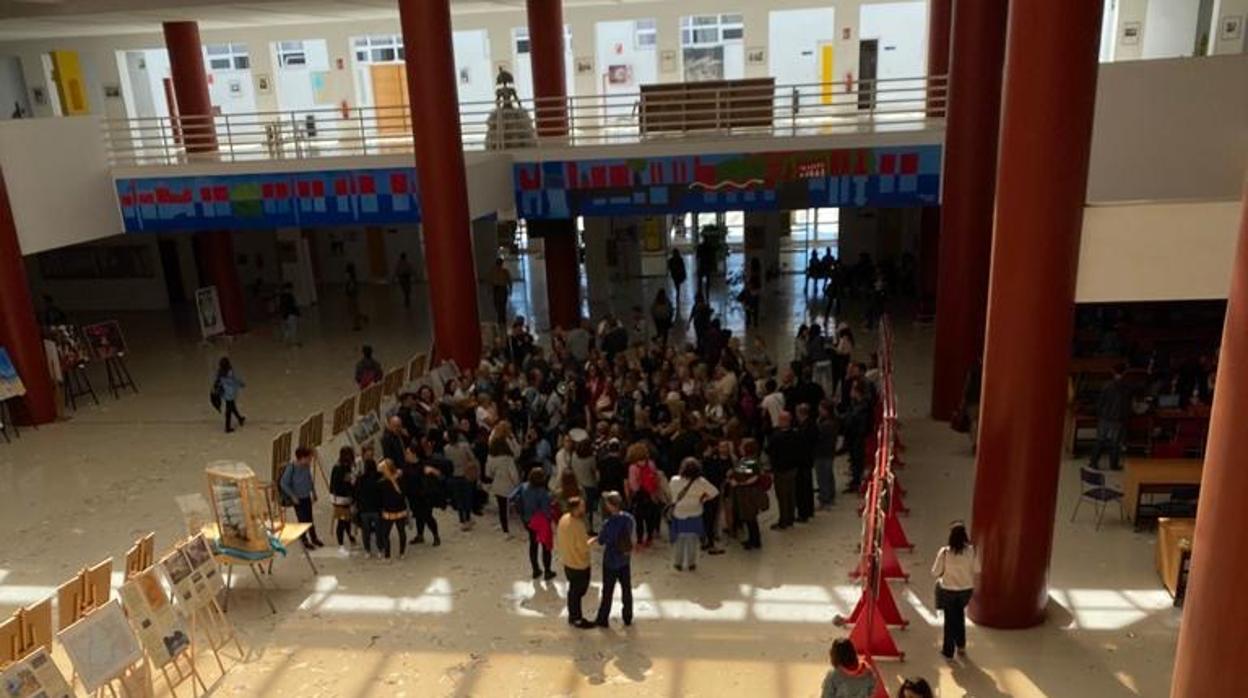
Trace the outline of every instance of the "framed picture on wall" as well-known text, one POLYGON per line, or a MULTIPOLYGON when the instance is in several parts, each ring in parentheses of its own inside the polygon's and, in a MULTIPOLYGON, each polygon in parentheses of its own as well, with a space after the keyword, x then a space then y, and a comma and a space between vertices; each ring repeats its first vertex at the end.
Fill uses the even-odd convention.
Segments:
POLYGON ((260 95, 269 95, 272 91, 272 86, 270 77, 266 74, 256 74, 255 79, 256 93, 260 95))
POLYGON ((746 49, 745 59, 747 65, 759 66, 766 64, 766 49, 762 47, 752 47, 746 49))
POLYGON ((579 75, 588 74, 592 73, 594 69, 593 64, 593 59, 588 57, 577 57, 575 60, 575 72, 579 75))
POLYGON ((1133 22, 1124 22, 1122 30, 1121 43, 1124 45, 1135 45, 1139 43, 1141 31, 1141 23, 1137 21, 1133 22))
POLYGON ((665 74, 677 72, 677 54, 675 50, 662 50, 660 53, 660 72, 665 74))
POLYGON ((1226 41, 1231 41, 1239 39, 1242 34, 1244 15, 1228 15, 1222 17, 1219 27, 1219 40, 1226 41))

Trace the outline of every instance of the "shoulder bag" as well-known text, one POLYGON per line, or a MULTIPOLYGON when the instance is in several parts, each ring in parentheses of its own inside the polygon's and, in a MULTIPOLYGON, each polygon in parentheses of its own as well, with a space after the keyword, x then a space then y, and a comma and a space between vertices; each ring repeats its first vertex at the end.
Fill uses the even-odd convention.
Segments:
POLYGON ((675 506, 681 502, 689 490, 696 481, 696 479, 689 481, 681 491, 675 501, 664 508, 663 515, 664 519, 670 522, 674 516, 675 506))

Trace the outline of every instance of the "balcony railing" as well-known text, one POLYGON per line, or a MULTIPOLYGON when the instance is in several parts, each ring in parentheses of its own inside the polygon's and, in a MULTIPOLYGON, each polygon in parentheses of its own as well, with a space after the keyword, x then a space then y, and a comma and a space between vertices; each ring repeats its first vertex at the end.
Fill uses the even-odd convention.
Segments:
MULTIPOLYGON (((504 150, 540 146, 593 146, 694 138, 756 136, 792 136, 922 130, 943 124, 947 86, 945 75, 861 82, 849 87, 843 83, 775 85, 769 80, 750 80, 727 83, 646 86, 639 92, 544 100, 465 102, 460 104, 462 140, 465 150, 504 150)), ((187 163, 300 159, 405 153, 413 150, 411 118, 422 118, 406 105, 389 107, 337 108, 232 114, 209 117, 153 117, 105 120, 104 132, 110 163, 115 166, 171 165, 187 163)))

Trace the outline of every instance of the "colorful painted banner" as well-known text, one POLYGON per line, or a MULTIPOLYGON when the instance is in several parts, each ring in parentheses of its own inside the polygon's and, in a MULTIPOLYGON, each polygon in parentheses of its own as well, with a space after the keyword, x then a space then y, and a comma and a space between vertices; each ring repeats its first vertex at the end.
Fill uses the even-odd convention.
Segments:
POLYGON ((939 200, 941 145, 862 148, 818 151, 721 154, 517 163, 515 169, 518 216, 525 218, 567 218, 582 215, 641 215, 692 211, 783 210, 837 206, 868 206, 891 207, 935 205, 939 200))

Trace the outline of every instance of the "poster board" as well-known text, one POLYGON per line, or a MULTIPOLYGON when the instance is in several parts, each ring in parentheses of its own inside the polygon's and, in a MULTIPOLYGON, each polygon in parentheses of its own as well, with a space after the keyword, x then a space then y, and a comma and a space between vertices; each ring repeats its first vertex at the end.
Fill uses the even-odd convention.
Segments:
POLYGON ((126 553, 124 572, 127 580, 153 564, 154 560, 154 533, 149 533, 136 541, 126 553))
POLYGON ((410 380, 415 380, 424 375, 427 367, 427 354, 422 353, 416 355, 409 361, 408 370, 408 375, 410 380))
POLYGON ((374 413, 368 413, 357 420, 348 431, 350 439, 357 451, 368 445, 372 445, 381 434, 382 428, 378 415, 374 413))
POLYGON ((323 412, 318 412, 308 417, 299 427, 299 435, 297 443, 300 447, 317 448, 324 442, 324 416, 323 412))
MULTIPOLYGON (((157 668, 163 667, 191 647, 185 620, 176 614, 170 600, 166 593, 158 566, 152 566, 140 572, 122 586, 120 596, 131 626, 143 649, 157 668)), ((185 560, 179 552, 176 558, 185 560)), ((168 570, 166 563, 162 562, 161 566, 168 570)))
POLYGON ((85 690, 91 692, 123 674, 133 665, 142 659, 141 647, 122 610, 120 603, 114 600, 96 609, 83 618, 59 633, 58 637, 70 658, 85 690))
POLYGON ((48 650, 41 647, 23 657, 0 673, 0 690, 5 698, 71 698, 74 694, 67 680, 51 658, 48 650))
POLYGON ((293 432, 287 431, 278 435, 273 439, 271 451, 271 482, 277 483, 279 479, 282 468, 292 460, 293 454, 293 432))
POLYGON ((215 286, 207 286, 196 290, 195 296, 196 300, 197 315, 203 339, 225 333, 225 326, 221 312, 217 290, 215 286))
POLYGON ((82 334, 76 326, 70 325, 55 325, 48 328, 49 336, 56 347, 58 361, 63 372, 67 373, 72 370, 83 367, 87 364, 90 358, 90 353, 82 334))
POLYGON ((0 345, 0 401, 22 396, 27 392, 24 385, 6 349, 0 345))
POLYGON ((355 417, 356 395, 345 397, 335 408, 332 415, 331 436, 336 436, 347 430, 351 425, 355 417))
POLYGON ((103 322, 84 325, 82 329, 89 347, 94 358, 101 361, 126 355, 127 347, 118 322, 114 321, 103 322))
POLYGON ((266 552, 270 550, 266 527, 267 501, 263 490, 250 467, 243 463, 219 462, 209 465, 206 469, 209 493, 217 523, 221 546, 252 552, 266 552))
POLYGON ((407 379, 407 367, 399 367, 388 372, 384 375, 382 383, 383 387, 383 396, 397 396, 407 379))
POLYGON ((360 392, 357 402, 357 416, 363 416, 372 413, 377 413, 380 407, 383 386, 379 383, 374 383, 360 392))
MULTIPOLYGON (((175 552, 185 559, 189 573, 176 580, 170 575, 175 600, 183 615, 188 617, 212 602, 224 587, 224 583, 214 556, 205 536, 200 533, 175 547, 175 552)), ((169 570, 166 564, 172 554, 161 563, 169 570)))

